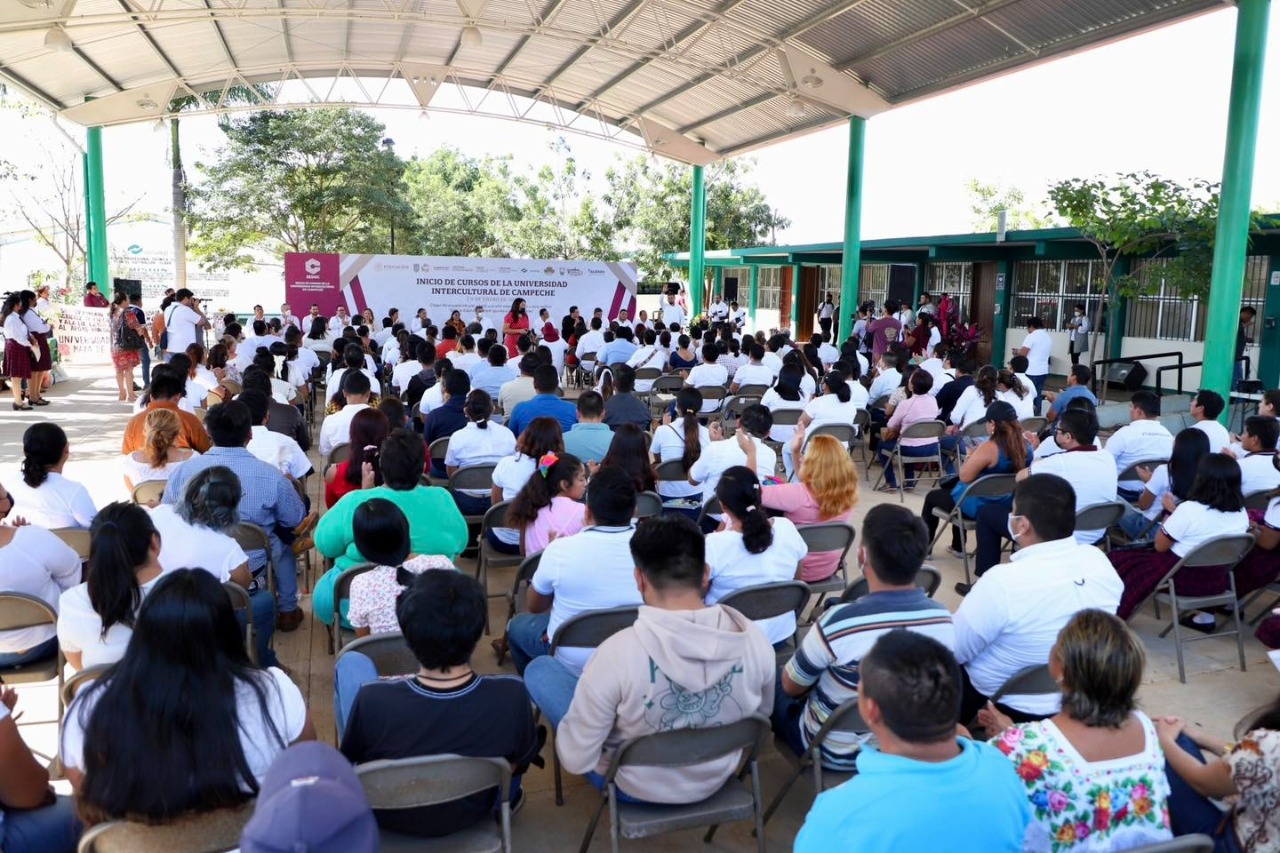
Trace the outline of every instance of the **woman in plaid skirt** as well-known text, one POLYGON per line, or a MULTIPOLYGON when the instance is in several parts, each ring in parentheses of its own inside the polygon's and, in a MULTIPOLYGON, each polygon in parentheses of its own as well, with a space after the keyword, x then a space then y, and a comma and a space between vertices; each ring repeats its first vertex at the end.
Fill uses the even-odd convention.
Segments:
POLYGON ((5 299, 0 312, 0 323, 3 327, 5 342, 5 361, 10 379, 10 388, 13 395, 13 410, 18 411, 32 410, 32 406, 24 404, 22 397, 22 380, 32 378, 32 347, 35 345, 28 329, 22 318, 22 302, 20 293, 11 293, 5 299))

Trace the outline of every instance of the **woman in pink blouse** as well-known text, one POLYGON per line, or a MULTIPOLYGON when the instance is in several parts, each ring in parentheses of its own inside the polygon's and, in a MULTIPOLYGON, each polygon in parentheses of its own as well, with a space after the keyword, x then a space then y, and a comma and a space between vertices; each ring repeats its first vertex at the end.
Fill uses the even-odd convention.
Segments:
MULTIPOLYGON (((895 473, 889 460, 895 447, 901 444, 903 457, 925 457, 938 454, 938 442, 936 438, 908 438, 899 440, 899 435, 907 428, 917 423, 938 420, 939 409, 936 399, 929 394, 933 383, 933 377, 928 371, 916 369, 907 381, 908 396, 895 409, 882 436, 879 448, 879 460, 885 467, 885 486, 881 491, 892 492, 897 490, 895 473)), ((904 487, 909 490, 914 488, 914 464, 906 467, 908 480, 904 487)))
POLYGON ((507 523, 521 530, 521 541, 524 555, 540 553, 555 538, 573 535, 585 526, 585 506, 583 502, 587 485, 586 466, 577 456, 548 452, 539 459, 536 470, 513 500, 508 512, 507 523))
MULTIPOLYGON (((766 508, 780 511, 798 527, 825 522, 850 522, 858 499, 858 474, 844 444, 834 437, 827 435, 817 435, 804 447, 805 428, 798 425, 792 440, 793 455, 798 458, 803 447, 804 453, 798 473, 799 482, 765 487, 762 492, 762 502, 766 508)), ((811 550, 801 563, 799 578, 808 583, 824 581, 837 571, 840 551, 815 552, 811 550)))

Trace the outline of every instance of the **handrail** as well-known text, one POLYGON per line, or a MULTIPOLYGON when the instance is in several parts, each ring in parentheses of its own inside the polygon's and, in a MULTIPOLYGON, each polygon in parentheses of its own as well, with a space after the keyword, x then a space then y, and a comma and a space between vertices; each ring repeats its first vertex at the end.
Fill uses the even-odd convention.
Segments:
POLYGON ((1118 357, 1098 360, 1092 363, 1093 375, 1092 389, 1097 397, 1101 400, 1106 400, 1109 385, 1109 381, 1105 370, 1099 369, 1112 363, 1134 363, 1140 360, 1145 360, 1165 358, 1177 358, 1177 363, 1174 367, 1183 368, 1184 352, 1180 351, 1175 351, 1156 353, 1145 353, 1140 356, 1118 357), (1100 377, 1102 382, 1102 395, 1096 394, 1100 377))
POLYGON ((1190 368, 1203 366, 1203 361, 1197 361, 1178 364, 1161 366, 1157 369, 1155 374, 1156 382, 1155 387, 1157 396, 1163 397, 1164 393, 1162 385, 1162 375, 1164 371, 1171 370, 1178 370, 1177 383, 1177 394, 1181 394, 1185 393, 1183 389, 1183 371, 1190 368))

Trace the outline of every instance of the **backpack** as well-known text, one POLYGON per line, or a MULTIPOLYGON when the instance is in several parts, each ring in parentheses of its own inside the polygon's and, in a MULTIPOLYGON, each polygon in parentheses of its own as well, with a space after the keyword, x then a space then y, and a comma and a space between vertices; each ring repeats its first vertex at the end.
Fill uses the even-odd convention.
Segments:
POLYGON ((128 313, 121 316, 119 327, 116 334, 116 344, 119 349, 127 351, 139 351, 145 346, 145 341, 139 332, 128 325, 128 313))

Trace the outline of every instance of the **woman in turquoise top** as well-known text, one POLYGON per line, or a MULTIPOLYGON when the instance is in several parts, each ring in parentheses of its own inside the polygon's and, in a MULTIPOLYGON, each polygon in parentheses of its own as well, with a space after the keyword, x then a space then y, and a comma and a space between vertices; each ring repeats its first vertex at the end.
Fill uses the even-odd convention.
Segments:
MULTIPOLYGON (((988 406, 985 419, 990 440, 982 443, 968 456, 959 473, 959 482, 949 489, 940 488, 932 490, 926 497, 922 514, 932 542, 940 520, 932 512, 936 507, 950 513, 966 488, 980 477, 995 474, 1013 474, 1028 466, 1032 456, 1032 449, 1022 436, 1015 410, 1009 403, 997 400, 988 406)), ((1004 497, 970 498, 963 503, 962 512, 965 517, 974 518, 982 507, 991 504, 1012 502, 1012 493, 1004 497)), ((953 525, 951 553, 959 558, 965 545, 959 528, 953 525)))
POLYGON ((410 551, 416 555, 442 556, 454 561, 466 546, 469 534, 467 524, 447 490, 418 485, 426 463, 426 449, 422 438, 409 430, 398 429, 392 431, 380 448, 379 464, 384 480, 384 486, 350 492, 342 497, 320 520, 314 536, 315 546, 325 557, 335 559, 335 565, 318 580, 313 591, 313 616, 325 624, 332 624, 334 588, 337 576, 345 569, 367 562, 355 546, 353 520, 356 508, 369 499, 384 498, 402 509, 410 524, 410 551))

